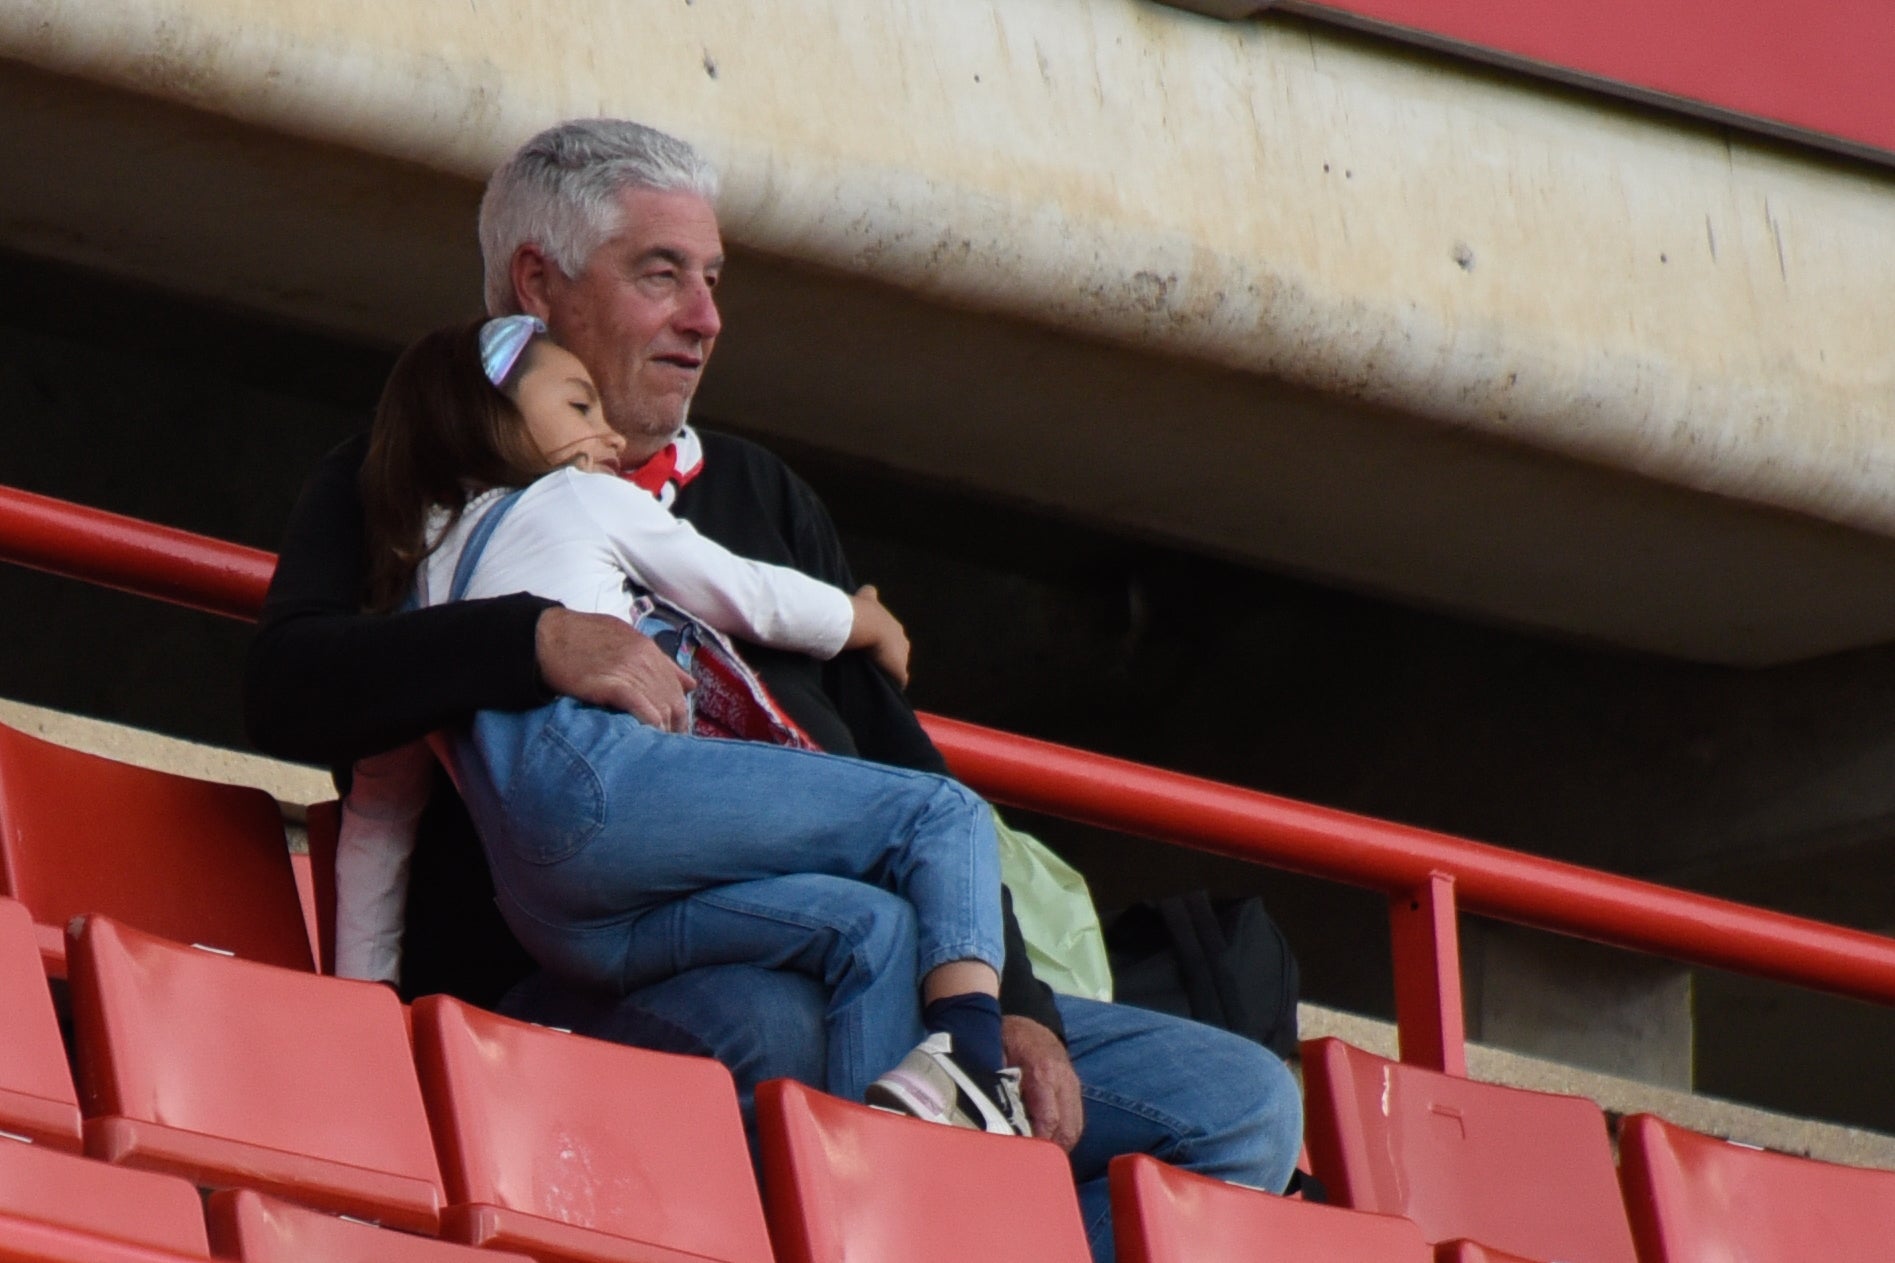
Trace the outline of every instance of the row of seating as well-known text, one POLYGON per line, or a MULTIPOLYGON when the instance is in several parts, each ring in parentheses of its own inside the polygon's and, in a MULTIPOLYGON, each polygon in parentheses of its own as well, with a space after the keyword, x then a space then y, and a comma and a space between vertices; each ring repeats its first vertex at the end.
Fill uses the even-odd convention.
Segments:
POLYGON ((1340 1205, 1316 1205, 1276 1198, 1176 1170, 1148 1158, 1120 1159, 1111 1172, 1123 1263, 1199 1263, 1282 1260, 1298 1263, 1628 1263, 1870 1263, 1888 1258, 1895 1235, 1895 1172, 1844 1167, 1710 1138, 1645 1113, 1626 1118, 1620 1129, 1616 1170, 1605 1115, 1588 1100, 1486 1084, 1389 1061, 1331 1038, 1303 1044, 1311 1165, 1340 1205))
POLYGON ((0 1144, 0 1259, 38 1263, 172 1263, 216 1257, 254 1263, 527 1263, 527 1255, 485 1250, 388 1230, 302 1207, 246 1189, 224 1189, 205 1200, 191 1181, 21 1144, 0 1144))
MULTIPOLYGON (((243 1190, 307 1207, 470 1246, 517 1251, 540 1260, 755 1261, 834 1258, 824 1243, 925 1235, 885 1257, 958 1259, 975 1217, 963 1213, 963 1191, 996 1233, 994 1259, 1085 1260, 1086 1245, 1064 1157, 1053 1145, 981 1136, 878 1113, 787 1082, 771 1085, 760 1111, 780 1222, 766 1225, 729 1073, 713 1061, 628 1048, 509 1020, 437 995, 405 1009, 388 988, 265 965, 159 938, 95 914, 74 927, 66 959, 77 1081, 47 1082, 45 1052, 64 1062, 43 975, 37 1002, 0 1030, 0 1078, 33 1066, 32 1088, 11 1095, 4 1123, 22 1137, 51 1101, 67 1112, 53 1132, 71 1148, 70 1113, 80 1114, 84 1158, 45 1145, 0 1145, 14 1162, 0 1169, 0 1259, 22 1220, 32 1233, 88 1231, 92 1258, 136 1249, 203 1254, 177 1206, 195 1207, 194 1187, 243 1190), (896 1172, 930 1173, 919 1192, 896 1172)), ((0 899, 9 987, 42 967, 21 905, 0 899)))
MULTIPOLYGON (((283 1242, 376 1230, 296 1209, 274 1197, 465 1243, 552 1259, 1085 1258, 1065 1163, 1050 1146, 1019 1144, 887 1118, 784 1082, 758 1094, 772 1216, 765 1227, 727 1073, 713 1063, 631 1050, 522 1025, 434 996, 406 1011, 386 988, 317 976, 329 944, 307 928, 274 805, 255 793, 115 764, 0 728, 0 889, 26 900, 0 902, 0 1131, 39 1143, 34 1155, 93 1171, 73 1181, 70 1204, 135 1209, 142 1194, 91 1187, 101 1171, 184 1189, 225 1186, 211 1232, 235 1243, 239 1210, 283 1242), (80 1091, 75 1093, 45 980, 69 974, 80 1091), (97 808, 107 800, 144 811, 142 820, 97 808), (82 1151, 119 1167, 39 1151, 82 1151), (66 920, 97 911, 70 940, 66 920)), ((1272 1258, 1658 1263, 1709 1257, 1767 1263, 1806 1256, 1819 1240, 1826 1258, 1868 1259, 1895 1225, 1895 1176, 1745 1150, 1641 1115, 1625 1122, 1619 1170, 1597 1105, 1428 1073, 1322 1039, 1305 1046, 1311 1161, 1341 1206, 1311 1206, 1191 1176, 1148 1159, 1121 1160, 1111 1175, 1127 1262, 1272 1258)), ((21 1253, 39 1259, 202 1255, 195 1238, 135 1235, 109 1222, 85 1235, 95 1254, 21 1253)), ((33 1183, 0 1167, 0 1260, 30 1237, 76 1230, 19 1212, 9 1187, 60 1187, 64 1175, 33 1183)), ((333 808, 314 812, 316 927, 324 923, 333 808)), ((135 1227, 168 1222, 152 1209, 125 1217, 135 1227)))
MULTIPOLYGON (((1389 1061, 1332 1038, 1303 1044, 1308 1148, 1315 1172, 1342 1206, 1408 1220, 1442 1263, 1522 1260, 1533 1263, 1787 1263, 1819 1257, 1832 1263, 1869 1263, 1887 1258, 1895 1235, 1895 1172, 1850 1168, 1762 1150, 1702 1135, 1647 1114, 1630 1115, 1619 1128, 1617 1166, 1606 1117, 1592 1100, 1488 1084, 1389 1061)), ((1428 1257, 1411 1251, 1389 1259, 1428 1257)))

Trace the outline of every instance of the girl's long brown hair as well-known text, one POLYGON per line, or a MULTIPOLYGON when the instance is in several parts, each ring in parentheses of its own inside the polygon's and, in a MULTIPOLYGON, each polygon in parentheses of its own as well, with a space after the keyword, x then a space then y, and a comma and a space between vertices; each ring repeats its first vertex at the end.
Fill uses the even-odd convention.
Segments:
MULTIPOLYGON (((393 368, 377 406, 368 451, 360 473, 368 553, 367 608, 380 613, 396 609, 410 593, 416 571, 433 550, 427 538, 427 517, 433 505, 448 510, 450 526, 464 509, 472 489, 526 485, 551 469, 532 441, 517 407, 484 373, 478 342, 482 320, 430 332, 405 351, 393 368)), ((520 367, 534 351, 529 345, 520 367)))

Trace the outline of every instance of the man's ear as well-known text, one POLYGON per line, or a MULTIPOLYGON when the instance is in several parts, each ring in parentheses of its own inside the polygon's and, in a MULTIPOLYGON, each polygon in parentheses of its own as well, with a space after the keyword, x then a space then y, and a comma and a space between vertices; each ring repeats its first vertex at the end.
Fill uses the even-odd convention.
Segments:
POLYGON ((513 254, 510 264, 510 277, 520 312, 546 320, 550 313, 550 287, 557 269, 536 243, 528 242, 520 245, 513 254))

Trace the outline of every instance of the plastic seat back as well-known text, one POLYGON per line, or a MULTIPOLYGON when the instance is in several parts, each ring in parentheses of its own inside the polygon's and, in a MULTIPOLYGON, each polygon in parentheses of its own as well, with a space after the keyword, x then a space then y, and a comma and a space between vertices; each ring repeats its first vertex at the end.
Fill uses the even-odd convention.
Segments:
POLYGON ((176 944, 91 916, 72 942, 71 989, 87 1152, 106 1160, 183 1175, 206 1187, 247 1186, 326 1209, 417 1231, 435 1232, 444 1195, 412 1058, 405 1012, 389 988, 267 966, 176 944))
POLYGON ((303 872, 308 884, 305 891, 305 915, 310 921, 320 972, 333 975, 335 969, 336 887, 336 865, 341 812, 341 802, 332 800, 308 805, 305 829, 307 841, 303 872))
POLYGON ((1435 1263, 1556 1263, 1556 1261, 1533 1259, 1484 1246, 1476 1242, 1461 1239, 1441 1244, 1435 1248, 1435 1263))
POLYGON ((198 1190, 183 1179, 115 1167, 41 1146, 0 1141, 0 1258, 106 1260, 132 1259, 157 1254, 195 1258, 210 1256, 198 1190))
POLYGON ((901 1260, 905 1263, 1088 1263, 1090 1256, 1067 1156, 1050 1142, 984 1134, 898 1116, 841 1100, 789 1080, 772 1080, 758 1087, 757 1101, 773 1240, 781 1263, 831 1263, 843 1259, 901 1260))
POLYGON ((530 1263, 527 1256, 499 1251, 488 1251, 352 1222, 245 1190, 222 1190, 208 1199, 209 1238, 218 1257, 246 1263, 530 1263))
POLYGON ((18 901, 0 897, 0 1085, 0 1141, 14 1137, 75 1152, 81 1149, 80 1111, 30 915, 18 901))
POLYGON ((1601 1109, 1589 1100, 1486 1084, 1389 1061, 1331 1038, 1304 1043, 1307 1141, 1317 1173, 1340 1205, 1413 1219, 1431 1243, 1466 1237, 1495 1249, 1559 1263, 1635 1263, 1634 1247, 1619 1190, 1607 1126, 1601 1109))
POLYGON ((541 1258, 768 1263, 772 1256, 731 1075, 715 1061, 635 1049, 506 1019, 442 996, 430 996, 414 1005, 416 1054, 450 1197, 441 1235, 471 1244, 520 1250, 541 1258))
POLYGON ((1625 1197, 1642 1259, 1649 1263, 1682 1263, 1686 1260, 1716 1259, 1723 1263, 1797 1263, 1816 1258, 1829 1263, 1866 1263, 1888 1259, 1895 1250, 1895 1172, 1848 1167, 1749 1148, 1680 1128, 1648 1114, 1626 1118, 1621 1131, 1621 1160, 1625 1197))
POLYGON ((1109 1173, 1115 1235, 1120 1263, 1246 1263, 1266 1257, 1306 1263, 1430 1263, 1434 1256, 1417 1226, 1405 1219, 1288 1199, 1179 1170, 1145 1154, 1114 1158, 1109 1173), (1269 1255, 1259 1254, 1259 1242, 1269 1242, 1269 1255))
POLYGON ((0 891, 25 903, 39 927, 40 948, 55 972, 63 970, 65 925, 74 917, 98 912, 178 942, 207 944, 253 960, 308 970, 313 964, 278 806, 259 789, 226 785, 142 768, 44 741, 0 724, 0 891))

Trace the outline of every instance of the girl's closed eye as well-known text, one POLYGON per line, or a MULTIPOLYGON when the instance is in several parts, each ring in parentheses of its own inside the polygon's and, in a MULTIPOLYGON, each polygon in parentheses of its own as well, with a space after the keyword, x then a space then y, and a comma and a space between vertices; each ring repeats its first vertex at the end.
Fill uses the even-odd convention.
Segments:
POLYGON ((529 347, 530 360, 511 391, 536 448, 550 464, 576 464, 583 469, 615 469, 625 440, 606 424, 600 410, 597 392, 587 371, 576 357, 548 339, 538 338, 529 347))

